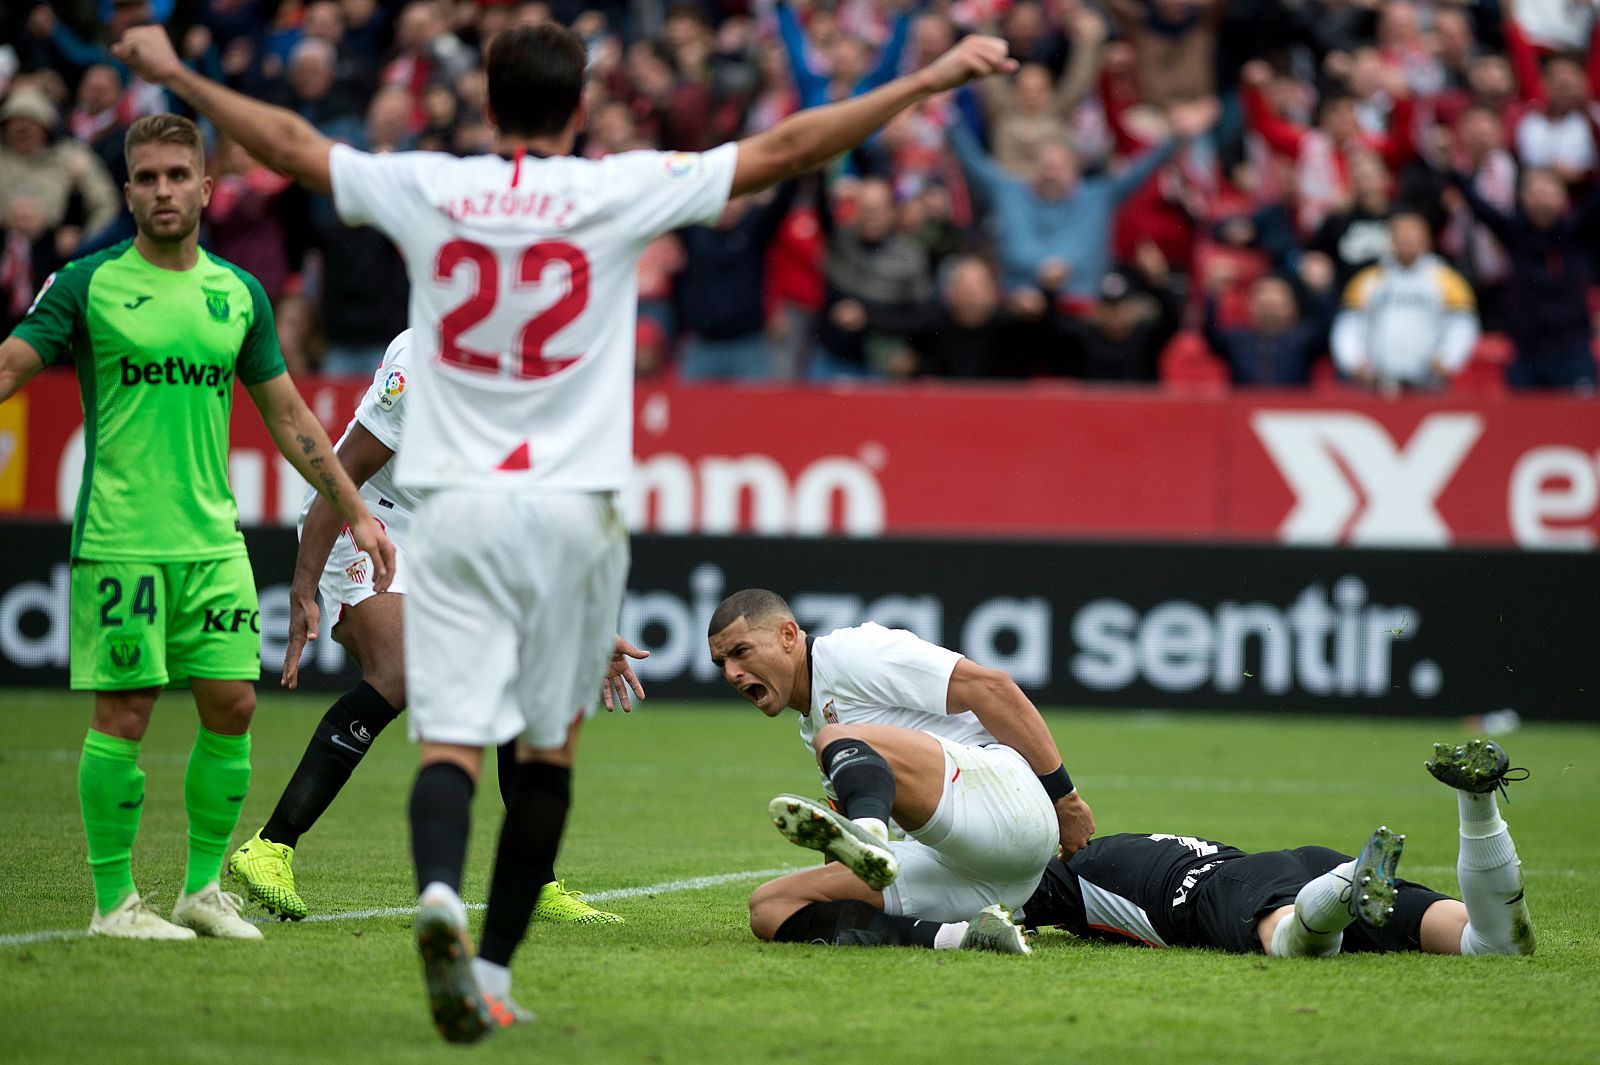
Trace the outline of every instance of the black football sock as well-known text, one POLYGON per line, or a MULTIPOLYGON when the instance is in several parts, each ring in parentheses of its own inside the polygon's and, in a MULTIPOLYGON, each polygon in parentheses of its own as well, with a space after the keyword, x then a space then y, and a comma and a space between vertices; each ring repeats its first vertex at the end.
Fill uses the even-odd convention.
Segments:
POLYGON ((519 774, 519 764, 516 757, 517 740, 513 740, 499 746, 497 750, 497 773, 498 785, 504 806, 509 809, 516 791, 519 774))
POLYGON ((413 855, 419 893, 430 883, 442 882, 459 894, 467 849, 474 782, 464 768, 451 762, 435 762, 422 767, 415 781, 410 800, 410 817, 413 855))
POLYGON ((789 917, 775 933, 774 941, 866 946, 913 946, 933 948, 942 923, 934 921, 921 921, 901 915, 891 915, 858 899, 810 903, 789 917))
POLYGON ((873 818, 886 823, 890 820, 895 788, 893 771, 885 760, 866 742, 855 739, 840 739, 829 744, 822 752, 819 765, 833 785, 846 816, 852 819, 873 818))
POLYGON ((554 865, 570 803, 572 768, 541 762, 523 762, 517 766, 517 786, 503 821, 492 878, 479 955, 486 962, 506 967, 526 933, 541 887, 554 879, 554 865))
POLYGON ((297 847, 300 836, 310 830, 343 787, 377 735, 401 713, 364 680, 340 697, 321 719, 299 763, 260 835, 275 843, 297 847))

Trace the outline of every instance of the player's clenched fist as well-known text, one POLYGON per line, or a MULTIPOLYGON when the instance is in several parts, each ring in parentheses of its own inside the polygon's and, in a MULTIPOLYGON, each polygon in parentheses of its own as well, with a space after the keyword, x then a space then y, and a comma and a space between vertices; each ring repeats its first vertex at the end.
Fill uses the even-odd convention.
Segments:
POLYGON ((151 25, 131 28, 124 33, 120 41, 113 46, 113 54, 147 81, 156 84, 164 84, 180 73, 183 68, 164 27, 151 25))
POLYGON ((1086 845, 1095 832, 1095 825, 1092 811, 1086 802, 1075 792, 1061 798, 1055 805, 1061 834, 1061 851, 1064 858, 1069 856, 1086 845))
POLYGON ((1008 56, 1008 44, 1002 38, 970 34, 925 69, 932 91, 939 92, 957 88, 972 80, 993 75, 1014 73, 1020 64, 1008 56))

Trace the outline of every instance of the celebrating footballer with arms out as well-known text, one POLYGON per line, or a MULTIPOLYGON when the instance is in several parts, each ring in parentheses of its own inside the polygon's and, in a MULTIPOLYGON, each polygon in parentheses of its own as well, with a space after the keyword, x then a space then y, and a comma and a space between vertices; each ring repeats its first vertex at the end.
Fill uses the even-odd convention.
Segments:
POLYGON ((421 904, 415 932, 435 1025, 448 1041, 468 1042, 528 1016, 510 998, 512 955, 524 937, 538 890, 550 880, 570 800, 571 768, 556 761, 577 707, 597 689, 605 672, 626 577, 629 548, 617 496, 632 474, 632 382, 637 259, 662 232, 719 218, 728 200, 803 173, 862 143, 897 113, 977 78, 1016 70, 1002 39, 971 36, 919 71, 849 100, 798 113, 761 134, 702 153, 629 152, 591 161, 570 156, 584 121, 585 44, 567 29, 550 24, 505 30, 488 44, 486 117, 496 128, 496 153, 466 158, 420 152, 375 156, 334 144, 298 115, 230 91, 182 65, 163 29, 145 26, 125 33, 115 52, 146 80, 167 86, 263 162, 332 197, 347 224, 371 223, 401 247, 409 269, 418 391, 398 460, 397 482, 428 493, 415 517, 410 594, 404 617, 410 730, 423 748, 411 804, 412 844, 421 904), (472 959, 459 892, 474 791, 484 748, 517 739, 519 787, 502 825, 478 956, 472 959))
MULTIPOLYGON (((394 483, 392 460, 403 439, 405 419, 416 390, 408 378, 412 331, 406 330, 392 341, 336 447, 339 458, 367 505, 382 516, 396 553, 388 591, 373 588, 370 559, 350 536, 337 512, 316 492, 307 492, 299 518, 299 546, 290 592, 289 637, 281 680, 286 688, 298 686, 300 652, 318 635, 321 617, 316 595, 336 617, 331 635, 359 665, 362 679, 325 712, 265 825, 230 857, 227 868, 252 899, 283 919, 302 920, 310 910, 295 881, 294 862, 297 846, 338 795, 379 734, 400 715, 406 704, 403 615, 408 580, 407 541, 420 495, 394 483)), ((597 910, 558 880, 543 885, 533 912, 534 920, 592 925, 623 923, 620 915, 597 910)), ((631 710, 631 698, 645 694, 628 660, 649 655, 619 638, 601 694, 606 706, 631 710)), ((500 745, 498 779, 503 802, 510 807, 518 774, 514 742, 500 745)), ((577 729, 570 731, 564 756, 567 766, 575 755, 577 729)))
POLYGON ((0 347, 0 403, 46 365, 70 357, 76 364, 85 418, 85 465, 72 524, 70 687, 94 693, 94 712, 79 761, 78 787, 96 903, 90 934, 132 939, 261 938, 260 930, 239 917, 239 897, 219 890, 220 869, 250 781, 250 728, 261 661, 257 592, 226 474, 234 379, 244 384, 281 452, 348 522, 353 539, 372 557, 376 584, 386 587, 394 549, 335 458, 326 435, 295 389, 279 352, 270 304, 256 278, 198 247, 199 217, 211 194, 199 131, 188 118, 158 113, 132 124, 124 142, 130 178, 123 191, 137 228, 136 237, 70 263, 47 280, 29 313, 0 347), (161 688, 190 686, 199 714, 199 730, 183 780, 189 847, 181 894, 168 921, 150 909, 135 889, 130 859, 146 794, 139 749, 161 688))

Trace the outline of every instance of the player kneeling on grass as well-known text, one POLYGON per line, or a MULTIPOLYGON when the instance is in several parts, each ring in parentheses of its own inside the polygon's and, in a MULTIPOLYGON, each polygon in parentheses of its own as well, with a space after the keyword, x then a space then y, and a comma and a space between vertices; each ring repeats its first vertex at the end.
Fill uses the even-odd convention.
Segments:
POLYGON ((352 536, 373 559, 372 580, 385 587, 393 548, 337 463, 325 434, 284 369, 269 301, 255 278, 198 246, 199 221, 211 193, 199 129, 187 118, 161 113, 135 121, 124 139, 129 178, 123 192, 136 226, 136 237, 70 263, 48 278, 25 318, 0 347, 0 403, 46 365, 69 357, 76 365, 85 413, 85 459, 71 546, 71 688, 95 693, 93 715, 77 767, 78 790, 96 901, 90 934, 129 939, 262 938, 239 914, 241 899, 220 889, 218 875, 250 781, 250 727, 261 664, 257 590, 228 482, 229 424, 236 380, 244 385, 280 451, 349 520, 352 536), (130 860, 146 795, 140 745, 163 687, 190 687, 201 722, 182 783, 189 838, 186 874, 169 922, 155 913, 135 890, 130 860))
MULTIPOLYGON (((411 330, 394 339, 336 448, 341 462, 371 512, 382 515, 397 556, 394 574, 386 593, 373 588, 370 562, 332 508, 315 493, 308 493, 300 517, 300 544, 291 589, 290 639, 284 662, 283 685, 297 687, 299 659, 307 640, 315 640, 321 618, 315 596, 339 613, 332 635, 360 665, 363 679, 328 709, 265 826, 229 858, 229 871, 263 907, 285 919, 302 920, 310 909, 296 887, 292 865, 296 846, 337 796, 379 733, 399 716, 406 704, 402 605, 408 567, 405 550, 419 494, 395 483, 391 459, 400 446, 406 413, 411 330)), ((596 924, 622 923, 622 916, 593 909, 559 880, 542 887, 533 912, 534 920, 596 924)), ((630 688, 642 698, 643 691, 627 660, 648 655, 619 639, 602 695, 606 706, 631 710, 630 688)), ((510 806, 518 770, 513 743, 499 748, 499 780, 503 801, 510 806)), ((563 754, 570 766, 578 731, 575 725, 563 754)))
POLYGON ((821 851, 839 862, 789 875, 756 888, 749 902, 752 932, 764 940, 872 944, 890 942, 1028 953, 1027 944, 1007 913, 1028 899, 1052 854, 1081 849, 1093 833, 1092 813, 1070 782, 1055 742, 1036 708, 1008 676, 902 631, 869 624, 812 638, 799 628, 785 600, 769 590, 744 590, 723 601, 711 619, 708 635, 712 658, 729 683, 770 718, 791 707, 801 714, 801 737, 820 765, 826 788, 844 814, 799 796, 780 795, 768 806, 777 828, 795 843, 821 851), (892 819, 910 838, 891 843, 886 823, 892 819))

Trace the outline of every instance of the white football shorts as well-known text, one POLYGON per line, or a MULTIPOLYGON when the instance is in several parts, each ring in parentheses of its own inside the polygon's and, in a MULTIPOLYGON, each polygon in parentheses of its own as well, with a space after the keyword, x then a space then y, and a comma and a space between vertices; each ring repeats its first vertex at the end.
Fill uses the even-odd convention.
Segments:
MULTIPOLYGON (((356 606, 373 596, 371 561, 367 553, 358 549, 347 527, 336 540, 320 577, 318 589, 322 599, 322 611, 333 613, 335 622, 341 619, 344 608, 356 606)), ((395 548, 395 568, 388 592, 406 594, 410 567, 404 549, 398 541, 393 541, 395 548)))
POLYGON ((967 921, 985 907, 998 902, 1014 910, 1027 901, 1039 883, 1046 864, 1059 848, 1059 827, 1054 807, 1031 767, 1018 751, 1002 745, 965 746, 937 737, 945 751, 945 789, 932 820, 905 839, 890 844, 901 865, 897 877, 884 891, 885 912, 944 922, 967 921))
POLYGON ((410 531, 410 589, 404 609, 409 726, 412 739, 490 748, 518 737, 538 750, 560 748, 574 720, 594 711, 611 653, 629 565, 628 535, 615 493, 509 493, 499 489, 451 488, 432 492, 418 511, 410 531))

